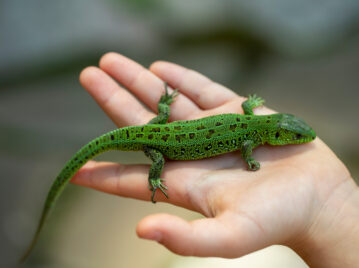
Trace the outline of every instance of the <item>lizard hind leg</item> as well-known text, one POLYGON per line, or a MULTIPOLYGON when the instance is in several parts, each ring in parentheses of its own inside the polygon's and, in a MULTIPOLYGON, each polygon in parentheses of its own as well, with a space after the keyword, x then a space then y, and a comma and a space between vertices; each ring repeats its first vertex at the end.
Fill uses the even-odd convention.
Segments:
POLYGON ((152 148, 146 146, 145 148, 144 146, 144 152, 146 156, 150 158, 153 162, 150 168, 148 177, 149 187, 150 191, 152 191, 151 200, 153 203, 157 203, 154 199, 155 194, 157 189, 158 189, 167 197, 165 198, 169 198, 166 192, 167 188, 162 182, 166 181, 165 180, 160 178, 164 164, 165 161, 162 153, 156 149, 152 148))
POLYGON ((253 109, 260 106, 265 102, 264 99, 261 98, 256 96, 256 94, 252 95, 249 95, 248 99, 242 103, 242 107, 245 115, 253 115, 253 109))
POLYGON ((174 100, 178 95, 177 89, 175 90, 170 94, 168 93, 168 89, 167 82, 165 82, 165 94, 162 95, 158 103, 158 115, 148 122, 148 124, 166 124, 170 115, 170 107, 169 105, 174 102, 174 100))

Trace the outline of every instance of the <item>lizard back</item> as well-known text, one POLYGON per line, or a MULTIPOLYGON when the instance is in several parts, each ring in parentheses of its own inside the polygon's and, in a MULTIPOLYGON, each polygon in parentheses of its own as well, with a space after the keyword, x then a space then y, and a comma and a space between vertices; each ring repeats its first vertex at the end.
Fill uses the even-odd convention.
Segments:
POLYGON ((278 120, 278 114, 262 116, 231 114, 222 114, 208 117, 196 120, 182 121, 177 121, 161 125, 147 125, 123 128, 118 140, 128 140, 130 147, 122 148, 119 150, 141 150, 143 146, 148 146, 160 150, 168 159, 179 160, 189 160, 200 159, 225 153, 234 151, 239 149, 243 140, 250 139, 259 144, 266 142, 264 137, 270 132, 275 131, 278 120))

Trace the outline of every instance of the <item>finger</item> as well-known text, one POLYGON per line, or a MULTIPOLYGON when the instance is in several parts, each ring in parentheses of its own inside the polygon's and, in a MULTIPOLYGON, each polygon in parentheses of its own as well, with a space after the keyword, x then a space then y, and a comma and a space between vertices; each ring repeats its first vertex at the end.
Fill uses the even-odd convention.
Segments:
MULTIPOLYGON (((246 229, 242 229, 242 233, 237 231, 241 228, 234 227, 226 221, 226 216, 219 216, 215 218, 205 218, 188 222, 176 216, 165 214, 158 214, 148 216, 140 221, 136 230, 138 236, 145 239, 154 240, 162 244, 174 253, 187 256, 197 256, 238 257, 248 253, 256 247, 256 245, 252 245, 251 241, 256 238, 257 234, 251 239, 252 230, 256 233, 252 228, 246 229)), ((240 225, 240 222, 235 223, 240 225)))
POLYGON ((172 87, 177 88, 199 106, 204 109, 210 109, 223 105, 223 104, 238 96, 234 92, 223 86, 214 82, 205 76, 195 71, 170 62, 158 61, 151 65, 150 70, 163 80, 168 82, 172 87))
MULTIPOLYGON (((149 165, 124 165, 116 163, 106 162, 89 161, 74 176, 71 181, 72 183, 91 188, 107 193, 144 200, 150 200, 151 192, 148 187, 148 183, 149 165)), ((189 161, 185 163, 181 161, 175 161, 167 163, 160 177, 165 179, 164 185, 168 187, 167 193, 170 199, 165 198, 163 194, 158 190, 155 195, 155 200, 169 202, 176 205, 190 209, 199 211, 204 214, 209 215, 203 208, 194 206, 193 200, 191 200, 191 196, 195 195, 197 199, 201 199, 201 192, 198 190, 194 190, 193 181, 198 181, 205 169, 207 171, 222 168, 229 168, 236 164, 238 160, 230 154, 227 154, 199 161, 189 161), (188 193, 190 189, 197 192, 192 194, 188 193)))
POLYGON ((100 69, 96 67, 87 67, 80 73, 80 81, 82 85, 89 93, 106 113, 114 122, 117 126, 137 125, 146 123, 156 115, 146 110, 138 100, 131 94, 117 84, 110 76, 100 69))
MULTIPOLYGON (((148 166, 144 165, 125 165, 107 162, 102 162, 90 161, 80 169, 71 180, 72 183, 108 193, 121 196, 144 200, 150 200, 151 194, 148 188, 148 184, 147 180, 148 174, 148 166)), ((160 194, 156 192, 156 199, 160 199, 160 194)))
MULTIPOLYGON (((78 171, 72 179, 71 182, 75 184, 91 188, 100 191, 125 197, 129 197, 146 201, 150 201, 152 192, 149 189, 148 179, 149 165, 124 165, 116 163, 106 162, 89 161, 78 171)), ((162 175, 165 179, 164 184, 168 189, 166 191, 169 197, 168 200, 158 188, 155 194, 155 200, 161 202, 169 202, 183 207, 190 208, 190 206, 186 197, 185 199, 186 191, 185 183, 178 183, 178 180, 170 180, 176 172, 168 172, 164 171, 162 175)))
MULTIPOLYGON (((120 83, 127 88, 135 95, 153 111, 157 111, 157 104, 160 97, 164 92, 164 85, 163 81, 147 69, 128 58, 116 53, 107 53, 100 59, 100 68, 114 78, 120 83)), ((170 119, 173 120, 185 119, 188 115, 199 112, 199 107, 181 93, 171 106, 171 115, 170 119)))

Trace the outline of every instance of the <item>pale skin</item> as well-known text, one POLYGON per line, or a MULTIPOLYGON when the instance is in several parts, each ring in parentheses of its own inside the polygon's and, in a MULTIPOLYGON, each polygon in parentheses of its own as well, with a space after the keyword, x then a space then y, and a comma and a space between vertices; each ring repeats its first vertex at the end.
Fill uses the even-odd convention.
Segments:
MULTIPOLYGON (((192 161, 166 161, 162 176, 166 181, 170 198, 166 199, 162 194, 156 193, 156 200, 170 203, 204 214, 204 218, 188 222, 174 215, 158 214, 148 216, 139 222, 136 230, 139 237, 157 241, 175 253, 182 255, 200 256, 239 257, 273 244, 281 244, 291 247, 312 267, 355 267, 359 262, 359 190, 345 166, 319 138, 309 144, 280 146, 262 146, 254 150, 254 158, 261 163, 261 169, 255 172, 247 171, 239 151, 208 159, 192 161)), ((223 86, 214 82, 197 72, 169 62, 159 61, 152 64, 148 69, 128 58, 116 53, 107 53, 101 58, 99 67, 88 67, 80 74, 80 82, 118 127, 145 124, 156 115, 157 102, 164 92, 163 81, 167 81, 170 87, 179 89, 179 95, 171 106, 170 121, 193 119, 223 113, 243 113, 241 104, 245 99, 223 86), (121 87, 118 83, 124 85, 128 90, 121 87)), ((116 163, 90 161, 72 179, 73 183, 121 196, 150 201, 151 194, 147 185, 149 165, 124 165, 116 163)), ((265 107, 255 109, 255 114, 269 114, 275 112, 265 107)))

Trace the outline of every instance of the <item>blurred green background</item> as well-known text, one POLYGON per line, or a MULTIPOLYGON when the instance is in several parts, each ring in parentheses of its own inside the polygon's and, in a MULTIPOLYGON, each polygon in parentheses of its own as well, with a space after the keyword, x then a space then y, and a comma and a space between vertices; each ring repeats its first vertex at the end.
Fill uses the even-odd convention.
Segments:
MULTIPOLYGON (((359 0, 322 0, 318 1, 272 0, 237 1, 233 0, 109 0, 105 1, 91 0, 54 1, 36 0, 1 0, 0 5, 0 250, 0 267, 13 267, 32 236, 47 192, 57 173, 76 150, 93 138, 115 127, 79 84, 78 75, 85 66, 98 64, 100 56, 109 51, 119 52, 147 66, 152 62, 160 59, 172 61, 194 69, 243 95, 254 92, 266 99, 267 105, 279 111, 292 113, 304 118, 314 127, 318 134, 337 154, 349 168, 354 178, 359 178, 358 104, 359 88, 359 0)), ((232 261, 212 259, 187 258, 174 255, 159 245, 138 239, 135 234, 136 222, 146 215, 157 212, 169 212, 192 220, 200 215, 164 204, 153 205, 149 203, 112 196, 71 185, 66 190, 47 225, 35 250, 24 267, 204 267, 287 267, 305 267, 299 258, 283 247, 275 247, 241 259, 232 261)), ((100 158, 125 163, 149 162, 139 153, 110 152, 100 158)))

